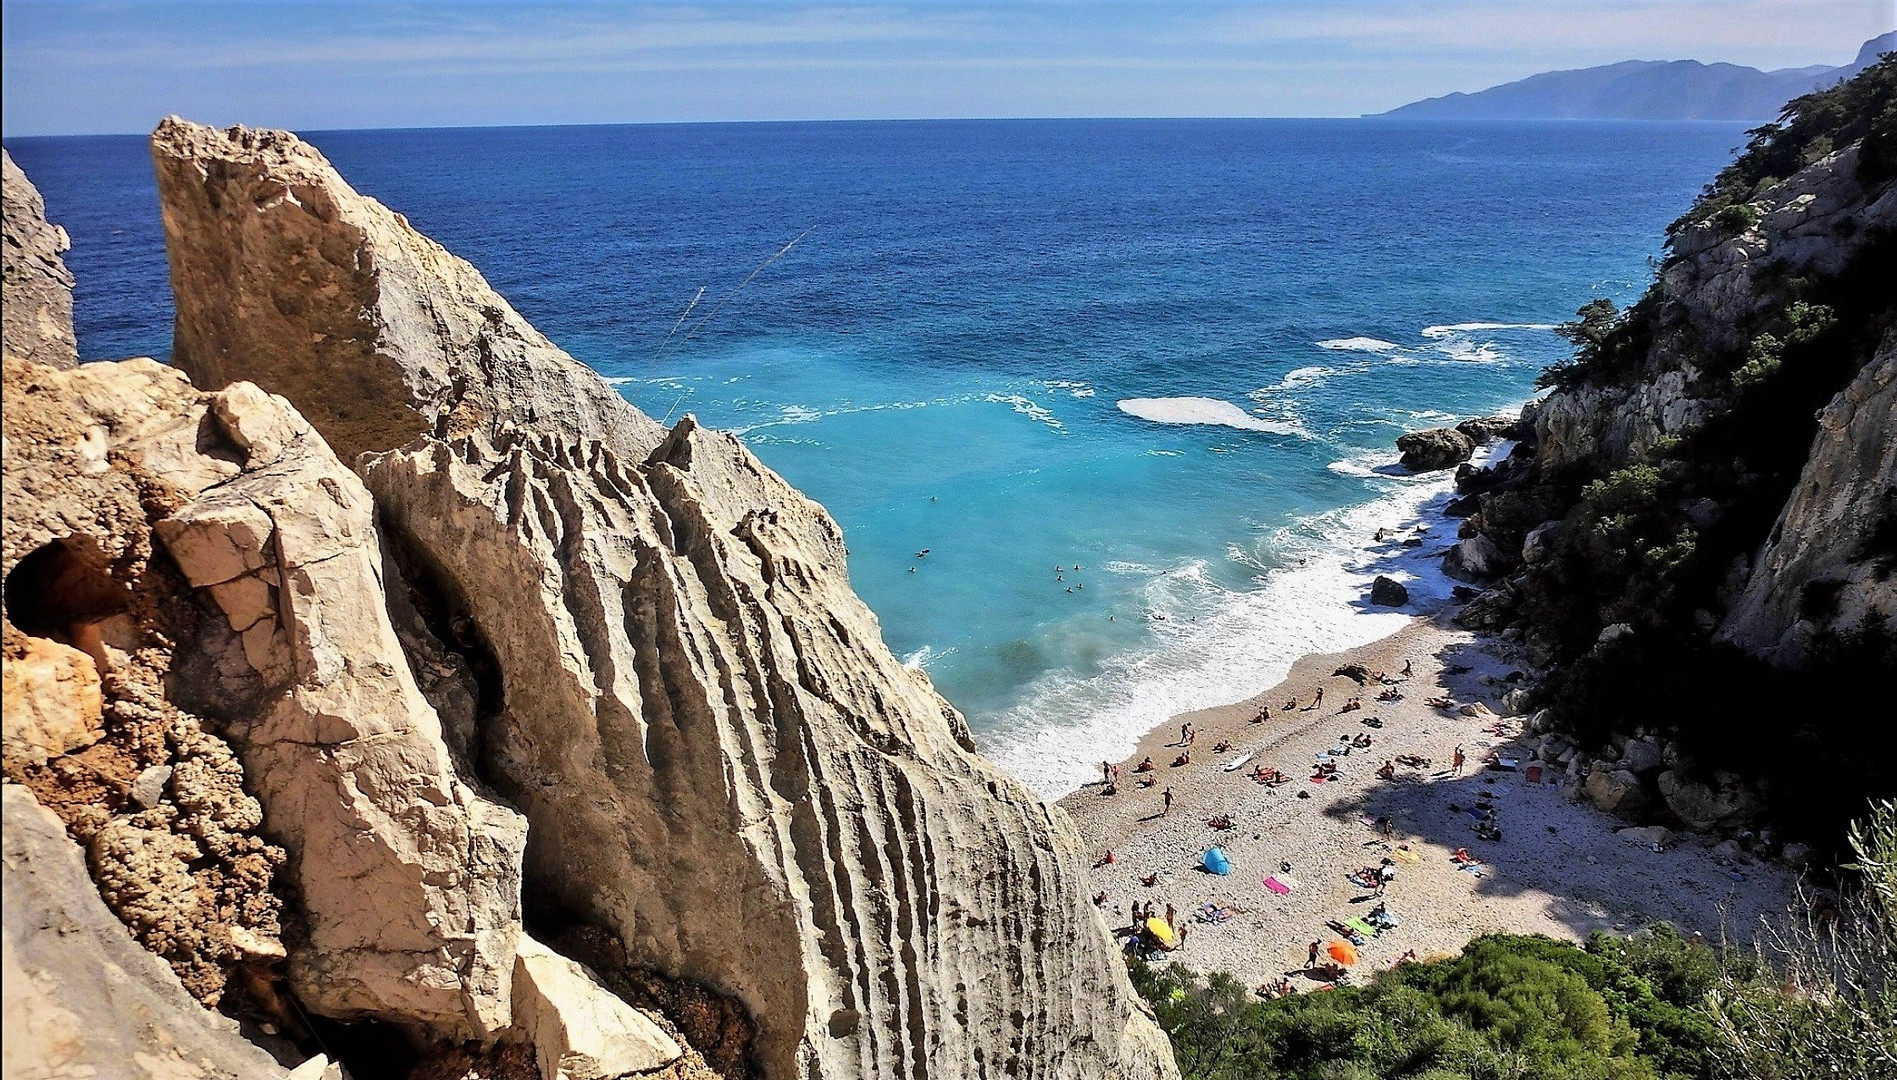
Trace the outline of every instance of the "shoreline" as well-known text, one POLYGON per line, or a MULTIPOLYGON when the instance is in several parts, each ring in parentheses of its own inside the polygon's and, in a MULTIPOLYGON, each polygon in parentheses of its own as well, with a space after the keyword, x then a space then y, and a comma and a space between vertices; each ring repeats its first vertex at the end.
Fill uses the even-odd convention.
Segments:
POLYGON ((1170 903, 1187 932, 1183 946, 1165 957, 1203 971, 1227 971, 1252 986, 1287 976, 1298 990, 1324 985, 1302 975, 1308 943, 1340 936, 1328 923, 1363 917, 1380 901, 1345 876, 1389 857, 1397 874, 1381 899, 1401 925, 1362 946, 1358 974, 1389 967, 1412 951, 1420 958, 1455 953, 1472 938, 1491 932, 1541 933, 1580 942, 1593 931, 1631 932, 1657 919, 1712 938, 1784 913, 1796 894, 1793 872, 1716 846, 1717 838, 1670 834, 1655 852, 1649 830, 1620 835, 1629 826, 1580 798, 1580 783, 1552 764, 1533 762, 1533 741, 1521 741, 1524 716, 1500 716, 1509 673, 1519 670, 1497 643, 1451 625, 1440 613, 1414 616, 1405 628, 1363 646, 1299 658, 1284 681, 1243 701, 1181 713, 1145 734, 1121 766, 1119 793, 1104 797, 1100 777, 1060 799, 1095 858, 1112 849, 1115 862, 1093 868, 1090 893, 1106 893, 1102 913, 1115 929, 1130 926, 1129 905, 1150 900, 1162 914, 1170 903), (1311 783, 1315 755, 1361 733, 1374 743, 1337 759, 1339 780, 1311 783), (1348 663, 1397 677, 1407 659, 1413 676, 1386 688, 1333 673, 1348 663), (1233 873, 1222 877, 1203 870, 1200 857, 1213 844, 1226 851, 1233 873), (1478 803, 1495 807, 1501 841, 1477 837, 1478 803), (1376 778, 1378 767, 1401 754, 1431 759, 1427 767, 1399 766, 1390 781, 1376 778), (1174 767, 1184 722, 1199 728, 1190 764, 1174 767), (1250 770, 1260 764, 1280 769, 1290 780, 1274 788, 1253 781, 1250 770), (1482 768, 1482 758, 1493 749, 1521 762, 1512 772, 1482 768), (1451 861, 1458 847, 1481 860, 1481 876, 1451 861), (1194 919, 1204 904, 1231 912, 1219 923, 1194 919), (1455 746, 1464 746, 1467 764, 1459 775, 1449 765, 1455 746), (1293 884, 1285 896, 1266 889, 1266 875, 1293 884), (1458 709, 1433 709, 1426 702, 1440 694, 1454 699, 1458 709), (1370 823, 1388 816, 1393 834, 1385 837, 1370 823), (1135 764, 1149 755, 1155 770, 1136 775, 1135 764), (1209 824, 1219 814, 1231 815, 1233 829, 1209 824), (1401 701, 1378 701, 1382 689, 1400 691, 1401 701), (1263 724, 1251 720, 1268 703, 1273 717, 1263 724), (1167 787, 1176 799, 1170 812, 1160 813, 1167 787), (1319 686, 1325 691, 1322 707, 1307 707, 1319 686), (1235 743, 1227 754, 1212 751, 1224 739, 1235 743), (1529 780, 1528 765, 1542 764, 1538 781, 1529 780), (1354 694, 1364 708, 1340 711, 1354 694), (1249 755, 1236 772, 1222 766, 1249 755), (1280 710, 1294 696, 1298 711, 1280 710))
MULTIPOLYGON (((1457 522, 1441 512, 1456 496, 1452 469, 1413 474, 1400 466, 1394 448, 1333 463, 1332 469, 1379 477, 1386 485, 1376 498, 1305 517, 1282 531, 1296 537, 1285 553, 1286 563, 1262 571, 1254 588, 1230 591, 1216 611, 1189 622, 1172 612, 1150 647, 1131 652, 1115 667, 1064 687, 1065 700, 1030 693, 1001 717, 1004 727, 978 735, 984 755, 1051 801, 1060 801, 1099 776, 1099 760, 1082 754, 1132 752, 1152 730, 1176 724, 1182 712, 1217 711, 1238 695, 1254 696, 1278 685, 1301 657, 1366 646, 1402 629, 1414 619, 1450 609, 1455 582, 1442 571, 1441 559, 1455 543, 1457 522), (1410 601, 1400 608, 1373 605, 1367 599, 1374 578, 1388 576, 1406 586, 1410 601), (1063 716, 1059 723, 1038 725, 1051 707, 1063 716)), ((1470 460, 1479 467, 1507 456, 1515 443, 1498 438, 1476 448, 1470 460)))

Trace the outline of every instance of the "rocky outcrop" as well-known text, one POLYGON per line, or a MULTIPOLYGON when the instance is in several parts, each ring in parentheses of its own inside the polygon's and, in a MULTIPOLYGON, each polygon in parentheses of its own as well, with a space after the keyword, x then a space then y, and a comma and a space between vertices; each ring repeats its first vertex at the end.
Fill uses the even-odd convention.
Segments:
POLYGON ((68 836, 61 821, 41 806, 25 788, 9 783, 0 787, 4 857, 0 859, 3 936, 0 940, 0 1010, 4 1015, 5 1040, 0 1045, 0 1069, 6 1077, 114 1077, 129 1080, 262 1080, 289 1076, 272 1058, 240 1035, 237 1023, 199 1005, 170 968, 136 942, 96 893, 80 849, 68 836))
POLYGON ((758 1025, 757 1056, 767 1076, 1170 1075, 1164 1036, 1137 1007, 1099 918, 1081 893, 1083 858, 1067 819, 972 753, 959 716, 883 646, 875 619, 848 588, 840 529, 730 437, 705 431, 687 418, 645 462, 622 462, 607 447, 548 435, 523 436, 497 448, 479 437, 423 444, 366 459, 365 476, 398 543, 490 652, 502 678, 484 734, 483 769, 531 822, 527 875, 547 903, 609 929, 633 964, 703 983, 739 998, 758 1025))
POLYGON ((1719 630, 1719 637, 1779 663, 1800 663, 1812 639, 1821 631, 1880 624, 1897 637, 1897 435, 1897 335, 1887 335, 1875 358, 1823 411, 1811 451, 1793 493, 1719 630))
POLYGON ((152 524, 209 487, 239 474, 236 452, 207 428, 209 406, 178 371, 146 359, 62 370, 8 358, 4 378, 0 570, 4 570, 5 775, 58 815, 87 850, 89 868, 106 902, 144 946, 170 963, 188 991, 206 1003, 218 1003, 234 967, 267 968, 282 957, 275 878, 283 854, 260 835, 261 808, 244 787, 244 772, 228 746, 174 693, 178 643, 194 638, 197 615, 188 587, 152 545, 152 524))
MULTIPOLYGON (((661 442, 659 429, 525 324, 467 266, 343 183, 315 151, 285 133, 212 130, 168 120, 154 137, 179 313, 178 357, 212 385, 248 378, 287 395, 342 452, 385 451, 357 459, 410 589, 389 598, 412 663, 459 753, 529 821, 525 873, 531 914, 610 937, 602 962, 707 987, 741 1002, 757 1032, 749 1057, 766 1077, 1176 1076, 1166 1040, 1133 992, 1099 915, 1084 898, 1084 855, 1067 819, 974 754, 960 716, 884 647, 875 619, 849 589, 840 529, 732 439, 683 423, 661 442)), ((225 569, 263 577, 244 550, 262 524, 238 511, 212 516, 232 541, 225 569)), ((230 605, 245 614, 287 608, 249 586, 230 605)), ((248 638, 223 654, 250 658, 248 638)))
POLYGON ((1403 465, 1414 471, 1432 471, 1453 467, 1470 459, 1476 443, 1469 435, 1453 428, 1436 428, 1407 433, 1398 437, 1396 443, 1403 465))
POLYGON ((159 521, 155 530, 179 568, 225 622, 199 635, 205 666, 214 675, 205 695, 266 810, 265 829, 289 853, 288 874, 300 900, 305 932, 290 954, 290 983, 307 1009, 330 1018, 381 1018, 447 1038, 490 1037, 509 1025, 525 824, 518 815, 476 794, 455 774, 437 716, 416 685, 383 603, 385 574, 367 491, 287 402, 241 382, 208 397, 210 426, 243 453, 242 470, 159 521))
POLYGON ((5 357, 27 360, 55 367, 72 367, 78 360, 73 321, 73 279, 60 256, 71 245, 63 228, 46 222, 42 196, 9 155, 0 150, 0 201, 3 205, 3 262, 0 266, 0 347, 5 357))
POLYGON ((1727 406, 1728 380, 1708 374, 1707 363, 1745 347, 1745 327, 1757 314, 1783 301, 1780 282, 1793 275, 1835 274, 1880 231, 1897 228, 1897 187, 1885 184, 1867 189, 1858 178, 1858 147, 1851 146, 1825 157, 1759 195, 1751 205, 1755 223, 1739 230, 1718 216, 1688 225, 1672 238, 1672 257, 1651 294, 1653 334, 1635 378, 1586 382, 1548 396, 1535 420, 1539 467, 1551 471, 1578 464, 1600 475, 1641 458, 1664 440, 1687 433, 1727 406))
POLYGON ((1599 809, 1622 817, 1635 817, 1648 806, 1650 799, 1638 776, 1629 770, 1604 768, 1591 772, 1586 778, 1584 790, 1589 800, 1599 809))
POLYGON ((203 389, 217 389, 242 378, 294 402, 346 464, 366 450, 390 449, 424 433, 447 437, 479 431, 491 437, 517 425, 540 426, 607 443, 623 456, 636 459, 658 441, 660 430, 607 385, 536 331, 467 263, 410 227, 402 216, 352 190, 315 148, 285 132, 201 127, 173 117, 161 122, 152 139, 177 317, 172 360, 203 389))

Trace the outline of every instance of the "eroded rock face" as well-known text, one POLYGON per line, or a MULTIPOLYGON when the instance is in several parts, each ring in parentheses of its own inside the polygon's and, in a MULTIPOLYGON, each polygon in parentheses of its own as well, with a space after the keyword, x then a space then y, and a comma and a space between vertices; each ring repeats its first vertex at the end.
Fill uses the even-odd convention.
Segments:
MULTIPOLYGON (((627 965, 702 984, 742 1001, 758 1031, 752 1057, 768 1078, 1010 1075, 1047 1078, 1176 1076, 1167 1042, 1133 992, 1099 915, 1084 898, 1084 857, 1068 819, 973 754, 961 717, 884 647, 874 618, 849 589, 840 530, 734 440, 684 424, 668 436, 522 321, 469 268, 345 185, 315 151, 285 133, 211 130, 168 120, 153 138, 179 308, 178 357, 211 385, 249 378, 292 399, 342 452, 390 451, 357 460, 416 591, 411 653, 489 783, 530 819, 526 882, 548 917, 598 928, 613 937, 627 965)), ((254 593, 231 606, 257 611, 254 593)))
POLYGON ((208 406, 180 372, 149 360, 87 365, 63 371, 9 357, 4 364, 1 568, 6 576, 3 629, 6 679, 4 769, 7 780, 27 786, 81 841, 104 899, 142 945, 171 964, 188 992, 210 1005, 220 1001, 233 966, 270 963, 282 955, 274 880, 284 854, 261 836, 261 811, 228 744, 205 729, 200 713, 179 703, 172 690, 177 644, 195 636, 198 611, 177 571, 152 549, 152 523, 240 470, 223 442, 205 431, 208 406), (165 781, 140 788, 151 800, 134 798, 133 788, 154 769, 170 769, 165 781))
POLYGON ((202 127, 173 117, 160 124, 152 138, 177 313, 173 360, 202 389, 215 390, 241 378, 293 401, 346 464, 363 452, 400 446, 419 434, 497 433, 515 425, 538 425, 605 442, 624 455, 641 456, 662 432, 600 379, 547 340, 493 291, 475 268, 408 226, 402 216, 351 189, 316 149, 286 132, 202 127))
POLYGON ((1795 488, 1743 588, 1720 627, 1719 637, 1780 664, 1799 664, 1815 634, 1828 629, 1851 630, 1876 623, 1897 635, 1897 552, 1886 550, 1897 525, 1897 334, 1887 335, 1875 357, 1823 411, 1811 450, 1795 488))
POLYGON ((664 1068, 681 1058, 683 1052, 679 1045, 647 1016, 614 996, 580 965, 523 935, 517 952, 513 980, 515 1020, 536 1049, 543 1080, 611 1080, 664 1068))
POLYGON ((27 360, 55 367, 71 367, 78 361, 73 321, 72 276, 60 256, 71 246, 64 229, 46 222, 43 198, 6 152, 0 151, 0 201, 3 205, 3 262, 0 267, 0 348, 5 357, 27 360))
POLYGON ((366 460, 365 475, 389 530, 488 647, 503 677, 482 760, 489 777, 529 818, 528 879, 552 907, 596 921, 617 936, 633 964, 704 983, 741 999, 759 1026, 758 1058, 767 1076, 1172 1076, 1165 1038, 1138 1006, 1098 916, 1082 896, 1079 842, 1067 819, 971 752, 959 716, 883 646, 875 619, 848 588, 840 529, 730 437, 701 430, 688 418, 645 462, 623 462, 602 445, 537 434, 495 448, 482 438, 430 441, 366 460))
POLYGON ((1672 239, 1673 261, 1657 284, 1656 332, 1639 378, 1607 384, 1591 383, 1550 394, 1535 419, 1539 467, 1548 472, 1579 462, 1602 475, 1640 458, 1664 439, 1684 434, 1724 407, 1728 380, 1708 377, 1701 365, 1707 357, 1744 347, 1744 327, 1752 316, 1783 299, 1771 279, 1800 274, 1835 274, 1880 230, 1897 227, 1897 187, 1887 185, 1867 191, 1857 178, 1858 148, 1854 145, 1832 154, 1758 196, 1760 223, 1737 234, 1714 219, 1693 224, 1672 239))
POLYGON ((236 1023, 201 1006, 163 962, 132 940, 125 927, 99 899, 79 850, 60 821, 20 785, 0 784, 4 858, 0 858, 4 935, 0 940, 0 1002, 5 1031, 0 1057, 6 1077, 120 1077, 129 1080, 259 1080, 288 1077, 286 1070, 240 1035, 236 1023))
POLYGON ((367 492, 288 402, 241 382, 208 397, 208 421, 244 454, 242 473, 210 489, 156 524, 156 532, 186 578, 228 622, 199 638, 215 680, 208 695, 266 811, 265 828, 286 847, 307 933, 290 953, 291 983, 305 1007, 324 1016, 381 1018, 443 1037, 489 1037, 509 1025, 525 821, 476 793, 457 778, 436 716, 414 681, 384 605, 385 574, 367 492))

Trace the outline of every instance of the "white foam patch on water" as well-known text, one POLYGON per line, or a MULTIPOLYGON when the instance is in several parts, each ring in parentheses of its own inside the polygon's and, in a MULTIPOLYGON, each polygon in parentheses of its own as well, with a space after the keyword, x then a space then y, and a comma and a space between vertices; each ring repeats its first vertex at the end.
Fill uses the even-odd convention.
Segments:
POLYGON ((1421 336, 1432 339, 1440 339, 1454 334, 1489 331, 1541 331, 1557 329, 1555 324, 1483 322, 1467 322, 1463 323, 1429 326, 1422 329, 1421 336))
POLYGON ((1290 391, 1317 384, 1332 376, 1342 373, 1336 369, 1318 366, 1308 366, 1295 369, 1285 374, 1276 385, 1262 389, 1253 393, 1252 397, 1257 400, 1262 395, 1290 391))
POLYGON ((1089 398, 1094 396, 1096 392, 1094 388, 1086 382, 1069 380, 1045 380, 1043 384, 1050 389, 1069 392, 1075 398, 1089 398))
POLYGON ((619 386, 641 381, 635 377, 629 376, 603 376, 602 380, 609 385, 619 386))
POLYGON ((1304 435, 1302 429, 1295 424, 1273 421, 1258 417, 1227 401, 1203 397, 1127 398, 1117 402, 1119 409, 1127 414, 1156 423, 1188 425, 1209 425, 1286 435, 1304 435))
POLYGON ((1399 344, 1375 338, 1358 336, 1338 339, 1332 339, 1315 342, 1316 347, 1328 350, 1379 353, 1390 352, 1402 348, 1399 344))
POLYGON ((1008 404, 1014 412, 1046 425, 1055 430, 1065 433, 1064 425, 1044 406, 1020 395, 1004 394, 987 394, 985 401, 1008 404))
POLYGON ((936 662, 957 652, 953 646, 938 651, 931 646, 925 645, 901 658, 903 666, 909 669, 927 671, 936 662))
POLYGON ((983 752, 1049 799, 1065 795, 1098 774, 1100 760, 1120 760, 1132 752, 1141 736, 1180 713, 1245 700, 1280 682, 1298 658, 1360 646, 1401 629, 1412 615, 1438 609, 1448 601, 1452 584, 1441 571, 1440 558, 1454 541, 1454 524, 1440 517, 1440 508, 1453 494, 1453 474, 1446 471, 1410 477, 1383 472, 1377 466, 1396 462, 1394 453, 1380 452, 1352 460, 1351 467, 1373 476, 1385 493, 1375 501, 1322 514, 1279 531, 1267 542, 1281 564, 1258 575, 1253 588, 1236 591, 1219 586, 1202 561, 1165 568, 1110 563, 1108 571, 1148 575, 1144 596, 1154 642, 1147 648, 1110 658, 1099 674, 1084 679, 1056 671, 1045 676, 980 736, 983 752), (1374 608, 1366 602, 1370 583, 1380 573, 1406 583, 1412 602, 1402 609, 1374 608), (1423 544, 1407 548, 1401 541, 1418 536, 1423 544))

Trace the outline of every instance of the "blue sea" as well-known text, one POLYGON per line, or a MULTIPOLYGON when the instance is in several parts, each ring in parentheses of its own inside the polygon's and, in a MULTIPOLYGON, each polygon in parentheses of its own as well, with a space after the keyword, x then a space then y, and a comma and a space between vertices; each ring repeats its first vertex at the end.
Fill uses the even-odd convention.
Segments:
MULTIPOLYGON (((1597 296, 1626 302, 1647 284, 1663 231, 1744 138, 1723 125, 1498 124, 1320 120, 1105 120, 752 124, 325 132, 310 135, 349 180, 476 265, 531 321, 656 418, 687 414, 738 432, 765 461, 829 508, 847 532, 852 581, 881 619, 887 643, 965 712, 985 752, 1048 794, 1063 793, 1177 711, 1238 700, 1277 682, 1297 655, 1364 643, 1399 627, 1405 617, 1365 605, 1367 580, 1381 571, 1410 581, 1422 608, 1447 594, 1431 560, 1449 534, 1413 531, 1447 495, 1446 476, 1410 477, 1394 466, 1393 439, 1404 431, 1512 408, 1531 398, 1538 369, 1566 353, 1552 326, 1597 296)), ((72 238, 80 348, 86 358, 168 354, 171 314, 155 191, 141 138, 7 140, 72 238)))

